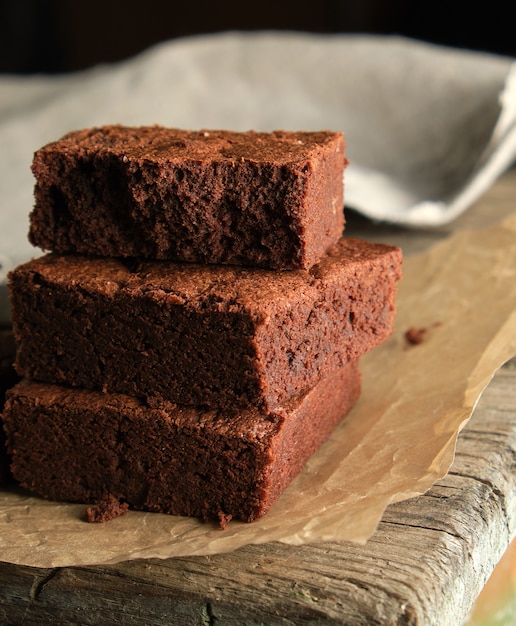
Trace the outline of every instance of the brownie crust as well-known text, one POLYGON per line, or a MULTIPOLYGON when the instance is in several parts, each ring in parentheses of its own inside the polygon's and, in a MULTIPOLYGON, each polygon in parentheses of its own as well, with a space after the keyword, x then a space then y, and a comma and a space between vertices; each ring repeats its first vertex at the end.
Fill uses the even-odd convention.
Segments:
POLYGON ((208 266, 151 261, 129 264, 113 259, 55 255, 49 254, 16 268, 9 276, 13 326, 18 345, 16 368, 20 375, 42 381, 127 394, 156 401, 167 401, 220 408, 255 405, 273 409, 308 389, 335 367, 354 360, 386 339, 392 330, 397 282, 401 275, 401 251, 395 247, 344 238, 312 269, 280 272, 229 266, 208 266))
POLYGON ((24 380, 9 392, 4 415, 14 477, 25 487, 48 499, 89 503, 109 499, 114 502, 127 503, 131 508, 226 521, 231 518, 251 522, 266 513, 311 456, 355 403, 360 393, 360 376, 357 362, 352 362, 334 372, 301 398, 273 411, 265 412, 254 409, 239 411, 211 411, 169 404, 152 407, 133 397, 75 389, 24 380))
POLYGON ((328 131, 310 132, 277 131, 268 133, 207 130, 195 132, 154 126, 144 127, 106 126, 73 132, 37 151, 32 166, 35 177, 35 205, 30 217, 29 241, 46 251, 120 257, 137 257, 202 263, 233 264, 276 269, 310 268, 341 237, 344 227, 343 172, 347 162, 343 134, 328 131))

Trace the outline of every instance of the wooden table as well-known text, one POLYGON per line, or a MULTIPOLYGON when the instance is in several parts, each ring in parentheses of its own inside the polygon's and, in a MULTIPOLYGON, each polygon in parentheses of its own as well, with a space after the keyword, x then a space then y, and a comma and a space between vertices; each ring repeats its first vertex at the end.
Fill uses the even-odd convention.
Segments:
MULTIPOLYGON (((218 556, 133 561, 111 566, 41 569, 0 563, 0 624, 54 624, 151 625, 158 624, 239 625, 290 625, 309 624, 461 626, 483 586, 516 532, 516 358, 500 369, 485 392, 470 421, 459 437, 455 461, 448 475, 433 486, 425 495, 388 507, 376 532, 367 544, 327 543, 297 547, 274 544, 249 546, 218 556)), ((505 175, 469 212, 451 225, 431 232, 409 232, 390 226, 372 225, 352 214, 348 222, 348 234, 402 245, 406 255, 423 249, 456 228, 487 226, 516 210, 516 170, 505 175)))

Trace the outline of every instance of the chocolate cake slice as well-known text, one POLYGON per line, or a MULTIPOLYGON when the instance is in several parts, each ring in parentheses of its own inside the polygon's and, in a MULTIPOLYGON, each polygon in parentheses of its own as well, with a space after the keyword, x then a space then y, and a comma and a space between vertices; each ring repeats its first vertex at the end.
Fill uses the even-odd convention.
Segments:
POLYGON ((9 392, 4 416, 14 477, 24 486, 48 499, 83 502, 112 501, 138 509, 219 520, 223 527, 231 518, 249 522, 265 514, 310 457, 355 403, 360 393, 360 376, 357 362, 352 362, 336 370, 303 396, 272 411, 244 410, 204 410, 167 403, 152 407, 133 397, 75 389, 24 380, 9 392))
POLYGON ((344 238, 312 269, 281 272, 229 266, 209 266, 149 261, 131 264, 115 259, 47 254, 15 269, 9 276, 13 326, 18 344, 16 367, 21 376, 48 382, 121 393, 154 400, 215 407, 258 406, 273 409, 307 390, 335 367, 354 360, 386 339, 392 331, 396 286, 401 274, 401 252, 398 248, 344 238))
POLYGON ((346 164, 344 140, 341 132, 273 132, 189 131, 159 127, 108 126, 73 132, 37 151, 32 164, 35 177, 35 205, 30 218, 30 242, 47 251, 121 257, 140 257, 191 262, 246 265, 274 269, 310 268, 341 237, 344 226, 343 205, 343 172, 346 164))

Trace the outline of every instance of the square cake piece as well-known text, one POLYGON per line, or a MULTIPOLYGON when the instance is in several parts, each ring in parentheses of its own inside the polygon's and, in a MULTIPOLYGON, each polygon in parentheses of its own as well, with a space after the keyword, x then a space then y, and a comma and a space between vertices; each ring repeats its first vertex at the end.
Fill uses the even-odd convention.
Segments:
POLYGON ((223 526, 230 517, 250 522, 265 514, 311 456, 355 403, 360 393, 360 376, 357 362, 351 362, 335 371, 302 397, 273 411, 260 412, 256 409, 237 411, 204 410, 170 404, 152 407, 133 397, 75 389, 24 380, 9 392, 4 417, 14 477, 24 486, 48 499, 94 503, 107 497, 129 504, 132 508, 219 520, 223 526))
POLYGON ((274 408, 305 392, 335 367, 354 360, 386 339, 392 330, 397 282, 401 275, 401 251, 395 247, 344 238, 312 269, 283 272, 228 266, 208 266, 150 261, 128 264, 116 259, 48 254, 18 267, 9 276, 13 326, 18 345, 16 365, 19 375, 43 381, 127 394, 152 400, 216 407, 251 406, 274 408))
POLYGON ((121 257, 138 257, 202 263, 234 264, 275 269, 310 268, 342 235, 344 226, 343 173, 346 163, 343 134, 328 131, 314 132, 275 132, 187 131, 156 126, 142 127, 108 126, 73 132, 35 152, 32 169, 36 178, 35 205, 30 218, 30 241, 42 249, 55 252, 121 257))

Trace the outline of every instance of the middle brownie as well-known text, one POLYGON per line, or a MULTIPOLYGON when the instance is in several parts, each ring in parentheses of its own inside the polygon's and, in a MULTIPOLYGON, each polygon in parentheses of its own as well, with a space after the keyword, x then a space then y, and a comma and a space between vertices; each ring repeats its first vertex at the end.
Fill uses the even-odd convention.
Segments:
POLYGON ((148 261, 131 264, 114 259, 54 255, 50 254, 18 267, 10 275, 13 327, 18 344, 17 367, 19 375, 43 381, 128 394, 136 397, 223 408, 230 406, 263 406, 269 410, 306 391, 334 367, 356 359, 388 337, 392 329, 396 285, 401 273, 401 251, 394 247, 345 238, 332 248, 327 256, 311 269, 282 272, 227 266, 207 266, 148 261))

